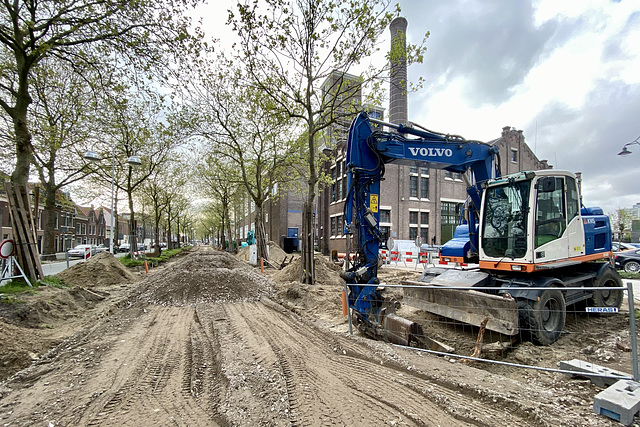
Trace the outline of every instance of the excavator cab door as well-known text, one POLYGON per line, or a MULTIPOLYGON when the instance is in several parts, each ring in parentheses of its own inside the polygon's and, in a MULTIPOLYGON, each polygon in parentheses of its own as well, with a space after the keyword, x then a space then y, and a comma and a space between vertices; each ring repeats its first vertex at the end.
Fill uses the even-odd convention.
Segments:
POLYGON ((584 254, 584 232, 579 213, 579 198, 574 177, 569 176, 546 176, 539 178, 536 187, 534 234, 534 259, 536 263, 553 262, 584 254))

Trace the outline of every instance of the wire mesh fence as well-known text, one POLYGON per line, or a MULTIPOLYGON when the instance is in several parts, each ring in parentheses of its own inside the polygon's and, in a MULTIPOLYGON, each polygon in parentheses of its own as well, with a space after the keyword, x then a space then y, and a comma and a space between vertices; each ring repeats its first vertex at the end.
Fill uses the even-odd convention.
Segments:
MULTIPOLYGON (((537 291, 535 299, 514 298, 509 294, 498 294, 494 288, 432 286, 405 284, 385 284, 379 294, 381 300, 373 302, 374 306, 382 307, 381 324, 385 322, 383 317, 391 312, 415 325, 409 335, 405 337, 407 345, 421 347, 424 351, 475 364, 484 370, 506 365, 516 368, 535 369, 563 373, 576 373, 575 366, 586 376, 619 379, 639 379, 635 304, 632 284, 620 287, 592 287, 586 292, 584 287, 542 288, 509 288, 509 292, 516 294, 518 290, 537 291)), ((395 343, 405 345, 401 339, 395 343)))

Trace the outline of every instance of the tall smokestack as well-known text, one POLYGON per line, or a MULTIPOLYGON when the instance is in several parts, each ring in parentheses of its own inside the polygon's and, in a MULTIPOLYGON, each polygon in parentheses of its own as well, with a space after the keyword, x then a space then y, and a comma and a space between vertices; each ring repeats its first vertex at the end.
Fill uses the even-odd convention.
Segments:
POLYGON ((393 20, 390 25, 391 41, 391 50, 396 59, 391 64, 390 93, 389 118, 388 119, 390 123, 406 124, 408 121, 407 80, 406 47, 406 31, 408 23, 406 19, 402 17, 398 17, 393 20), (394 49, 401 49, 399 51, 394 49))

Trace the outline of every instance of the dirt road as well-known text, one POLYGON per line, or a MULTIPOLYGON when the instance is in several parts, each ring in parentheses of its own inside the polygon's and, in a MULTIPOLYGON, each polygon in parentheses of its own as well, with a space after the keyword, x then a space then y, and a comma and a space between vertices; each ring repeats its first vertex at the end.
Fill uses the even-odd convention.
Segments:
POLYGON ((330 330, 323 323, 296 314, 273 301, 273 283, 230 255, 211 251, 198 251, 144 280, 123 300, 32 365, 0 385, 0 424, 12 426, 165 426, 275 426, 304 425, 393 426, 416 425, 441 426, 476 425, 611 425, 608 420, 588 413, 590 402, 580 411, 567 411, 553 391, 535 382, 528 384, 459 363, 330 330))

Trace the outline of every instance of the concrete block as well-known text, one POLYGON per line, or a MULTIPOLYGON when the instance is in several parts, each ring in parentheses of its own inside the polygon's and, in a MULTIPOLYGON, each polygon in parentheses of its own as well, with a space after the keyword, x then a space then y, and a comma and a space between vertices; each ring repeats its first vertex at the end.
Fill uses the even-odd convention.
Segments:
POLYGON ((596 395, 593 406, 594 412, 599 415, 604 415, 627 426, 632 424, 635 416, 640 410, 640 383, 630 380, 620 380, 613 385, 596 395))
POLYGON ((560 361, 559 366, 560 370, 574 371, 576 376, 588 377, 594 385, 601 387, 608 387, 620 380, 632 378, 632 375, 628 374, 584 361, 578 359, 574 359, 570 361, 560 361))

